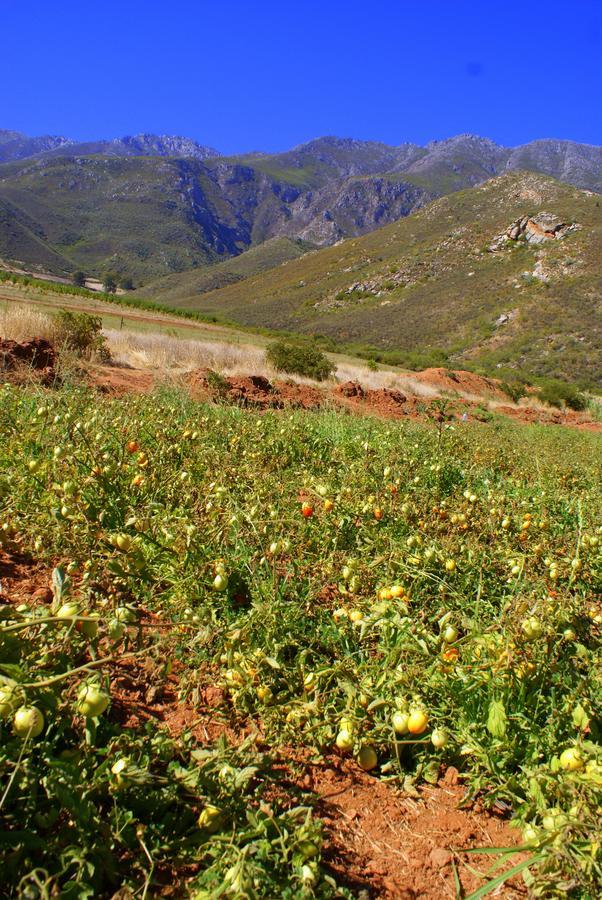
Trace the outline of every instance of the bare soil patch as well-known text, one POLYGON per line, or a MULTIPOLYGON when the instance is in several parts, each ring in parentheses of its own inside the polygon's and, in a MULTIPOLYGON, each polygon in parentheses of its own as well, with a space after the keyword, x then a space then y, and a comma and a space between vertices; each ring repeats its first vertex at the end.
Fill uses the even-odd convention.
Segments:
MULTIPOLYGON (((467 849, 514 846, 521 844, 521 835, 505 821, 477 808, 459 809, 465 793, 456 770, 450 767, 437 786, 422 786, 417 798, 406 796, 390 782, 384 782, 364 772, 351 759, 329 759, 323 765, 310 764, 305 784, 319 796, 317 811, 323 819, 326 831, 325 860, 337 877, 357 890, 365 889, 370 897, 434 900, 457 897, 454 868, 465 895, 484 884, 487 871, 496 857, 483 854, 466 854, 467 849)), ((507 898, 524 897, 527 892, 520 882, 505 886, 503 896, 507 898)), ((514 856, 507 868, 519 861, 514 856)))
POLYGON ((507 399, 507 394, 502 390, 501 382, 497 379, 480 376, 471 372, 460 370, 454 371, 443 368, 430 368, 420 372, 414 373, 413 378, 421 383, 441 391, 486 398, 507 399))
POLYGON ((6 379, 19 383, 30 381, 45 385, 52 384, 55 378, 55 368, 57 357, 54 349, 48 340, 37 337, 30 340, 22 342, 11 340, 0 340, 0 371, 6 379))

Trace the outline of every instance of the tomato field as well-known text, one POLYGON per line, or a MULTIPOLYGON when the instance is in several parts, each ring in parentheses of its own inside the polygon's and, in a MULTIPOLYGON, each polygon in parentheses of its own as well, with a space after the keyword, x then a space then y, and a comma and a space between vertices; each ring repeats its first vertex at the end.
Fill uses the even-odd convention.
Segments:
POLYGON ((501 803, 518 831, 520 851, 495 856, 479 897, 512 868, 523 890, 535 896, 595 897, 600 891, 601 687, 602 456, 599 436, 570 429, 456 423, 439 430, 428 424, 384 421, 329 412, 254 411, 193 401, 181 391, 158 390, 150 396, 103 397, 77 386, 48 390, 0 386, 0 560, 42 566, 52 587, 15 602, 0 583, 0 879, 2 896, 30 898, 141 897, 356 897, 324 855, 325 830, 312 793, 288 787, 307 759, 345 759, 401 795, 435 783, 453 765, 485 809, 501 803), (132 719, 117 688, 117 673, 128 666, 159 686, 168 678, 178 684, 174 704, 205 716, 209 688, 223 729, 200 739, 191 725, 176 732, 158 718, 132 719))

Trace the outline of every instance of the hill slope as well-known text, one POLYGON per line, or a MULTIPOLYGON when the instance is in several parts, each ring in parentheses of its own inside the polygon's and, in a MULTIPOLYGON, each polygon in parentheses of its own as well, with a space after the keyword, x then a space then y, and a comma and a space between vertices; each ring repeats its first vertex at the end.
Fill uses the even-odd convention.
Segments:
POLYGON ((196 298, 191 308, 232 319, 244 325, 328 335, 341 344, 371 347, 377 352, 400 351, 399 358, 416 350, 438 348, 458 362, 469 359, 490 368, 509 365, 531 372, 600 383, 602 343, 600 298, 602 290, 602 213, 597 196, 532 173, 514 172, 438 200, 413 215, 359 238, 352 239, 196 298), (524 217, 536 217, 544 212, 573 227, 558 230, 563 239, 542 235, 540 244, 530 240, 494 240, 524 217))
POLYGON ((160 295, 161 302, 173 307, 189 308, 194 307, 199 295, 207 293, 257 274, 301 256, 315 247, 305 242, 286 237, 279 237, 270 239, 237 256, 210 265, 163 277, 136 291, 132 296, 151 299, 160 295))

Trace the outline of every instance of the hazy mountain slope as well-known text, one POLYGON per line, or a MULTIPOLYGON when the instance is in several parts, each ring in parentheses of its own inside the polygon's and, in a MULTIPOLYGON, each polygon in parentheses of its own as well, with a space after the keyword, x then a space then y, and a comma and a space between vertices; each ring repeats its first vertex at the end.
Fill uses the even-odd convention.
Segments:
POLYGON ((194 308, 248 325, 330 335, 343 344, 370 345, 383 351, 442 348, 458 361, 471 357, 493 367, 496 363, 516 365, 529 371, 599 382, 602 371, 602 346, 600 296, 602 291, 602 214, 597 197, 539 175, 517 172, 490 180, 486 184, 439 199, 410 217, 359 238, 346 241, 197 298, 194 308), (510 241, 504 249, 492 253, 487 250, 494 238, 522 217, 536 215, 544 211, 579 225, 561 240, 548 240, 538 245, 510 241), (509 320, 497 325, 498 318, 505 315, 509 320))
MULTIPOLYGON (((192 268, 238 253, 273 237, 285 236, 317 243, 330 243, 346 235, 367 231, 384 220, 404 215, 430 198, 422 189, 401 182, 398 176, 338 181, 319 192, 304 192, 285 182, 275 181, 257 169, 223 160, 198 161, 144 157, 47 157, 0 166, 0 196, 34 220, 58 253, 72 258, 76 266, 98 276, 108 269, 143 282, 161 275, 192 268)), ((26 258, 25 250, 14 248, 20 260, 26 258)))
POLYGON ((318 188, 337 180, 353 176, 370 175, 391 171, 408 164, 422 155, 425 151, 416 145, 408 144, 396 147, 377 142, 327 136, 311 141, 279 154, 257 154, 231 158, 245 164, 250 165, 272 178, 285 181, 302 188, 318 188))
POLYGON ((0 163, 14 161, 44 153, 60 148, 66 148, 73 143, 66 138, 58 136, 49 136, 31 137, 12 131, 0 130, 0 163))
POLYGON ((241 254, 218 263, 163 277, 136 291, 133 296, 148 298, 160 297, 161 302, 169 306, 186 308, 195 305, 199 295, 241 280, 296 258, 315 248, 305 242, 286 237, 276 237, 269 240, 241 254))
POLYGON ((201 265, 225 255, 236 254, 250 242, 250 228, 225 199, 219 187, 200 162, 192 160, 86 157, 74 159, 58 157, 33 162, 6 178, 0 170, 0 196, 39 224, 47 239, 60 254, 65 254, 86 271, 100 273, 109 269, 129 274, 136 280, 201 265))
MULTIPOLYGON (((324 245, 365 233, 413 213, 434 198, 484 182, 495 175, 522 166, 559 177, 591 189, 602 190, 602 148, 562 141, 536 141, 515 149, 499 147, 490 140, 464 134, 420 148, 408 143, 395 148, 382 143, 330 137, 320 138, 281 154, 255 154, 234 158, 215 157, 215 151, 182 137, 140 135, 109 141, 57 146, 30 159, 12 160, 0 165, 0 196, 36 223, 36 230, 59 256, 71 258, 74 264, 99 277, 109 269, 143 283, 168 273, 186 270, 232 256, 278 236, 324 245)), ((12 247, 16 258, 36 266, 35 245, 24 238, 21 247, 16 226, 0 240, 12 247)), ((0 153, 22 139, 11 132, 0 132, 0 153)))
POLYGON ((602 193, 602 147, 575 143, 570 141, 550 140, 537 140, 511 150, 505 169, 510 170, 520 169, 535 171, 550 175, 558 179, 582 188, 602 193))
POLYGON ((50 155, 63 155, 76 156, 99 155, 112 157, 135 156, 149 156, 187 158, 202 160, 220 156, 219 152, 213 148, 200 144, 192 139, 180 136, 172 136, 148 134, 142 134, 134 136, 127 136, 110 140, 103 140, 91 142, 73 143, 67 148, 61 147, 54 149, 50 155))

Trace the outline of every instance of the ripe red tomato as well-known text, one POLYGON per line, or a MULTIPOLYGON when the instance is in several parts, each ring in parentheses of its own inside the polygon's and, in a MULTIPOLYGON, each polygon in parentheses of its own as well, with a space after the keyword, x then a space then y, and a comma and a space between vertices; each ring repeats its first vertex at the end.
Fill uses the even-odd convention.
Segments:
POLYGON ((308 502, 303 502, 301 509, 302 514, 305 518, 309 518, 313 516, 314 512, 314 507, 308 502))

